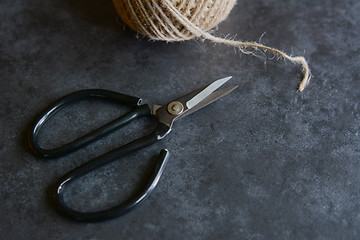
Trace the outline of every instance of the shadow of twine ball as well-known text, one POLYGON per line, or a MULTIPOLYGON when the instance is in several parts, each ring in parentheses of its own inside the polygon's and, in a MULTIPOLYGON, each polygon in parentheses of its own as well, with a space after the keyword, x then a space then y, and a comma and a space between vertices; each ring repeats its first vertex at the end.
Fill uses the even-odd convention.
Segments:
POLYGON ((113 0, 115 7, 123 22, 137 32, 154 40, 173 41, 179 41, 188 40, 202 35, 193 31, 179 21, 179 14, 187 18, 190 22, 203 31, 207 31, 215 27, 221 22, 226 19, 237 1, 235 0, 145 0, 113 0))

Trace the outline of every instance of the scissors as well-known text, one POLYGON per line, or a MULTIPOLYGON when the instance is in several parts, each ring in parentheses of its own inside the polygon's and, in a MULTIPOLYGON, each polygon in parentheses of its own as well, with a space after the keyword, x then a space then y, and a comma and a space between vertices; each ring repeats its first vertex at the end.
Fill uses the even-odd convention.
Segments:
POLYGON ((64 188, 74 180, 91 172, 102 166, 118 159, 129 153, 153 144, 162 139, 169 134, 175 121, 187 116, 219 99, 234 90, 237 86, 222 90, 216 90, 221 86, 228 81, 232 77, 227 77, 215 81, 210 84, 183 96, 164 105, 150 104, 142 104, 142 99, 111 91, 99 89, 94 89, 82 90, 72 93, 61 98, 48 107, 40 117, 36 120, 29 133, 29 145, 31 150, 36 154, 42 157, 51 158, 63 156, 79 149, 120 128, 132 120, 144 116, 154 116, 157 120, 157 125, 153 132, 107 153, 101 156, 95 158, 75 168, 59 179, 53 191, 53 196, 56 208, 63 214, 77 221, 94 222, 106 220, 120 216, 128 212, 143 202, 149 196, 156 186, 163 172, 169 157, 169 153, 167 149, 162 149, 159 155, 152 173, 146 185, 138 193, 116 206, 104 210, 89 212, 85 212, 74 209, 68 206, 63 199, 63 194, 64 188), (46 122, 60 110, 72 103, 88 99, 90 98, 99 98, 108 101, 132 106, 133 110, 126 114, 91 132, 79 138, 60 147, 52 149, 45 149, 40 146, 38 142, 39 132, 46 122))

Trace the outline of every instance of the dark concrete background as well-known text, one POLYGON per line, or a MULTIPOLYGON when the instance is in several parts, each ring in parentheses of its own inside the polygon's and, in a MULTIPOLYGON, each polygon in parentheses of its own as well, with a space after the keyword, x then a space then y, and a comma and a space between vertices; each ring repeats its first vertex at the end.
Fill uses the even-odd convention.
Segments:
MULTIPOLYGON (((0 5, 0 111, 1 117, 0 160, 0 239, 355 239, 360 239, 360 140, 359 133, 360 69, 360 2, 356 0, 280 1, 270 0, 240 0, 228 19, 220 25, 216 35, 237 34, 237 39, 256 41, 265 33, 260 42, 296 55, 304 55, 310 64, 314 77, 304 92, 297 92, 296 88, 302 76, 299 67, 285 61, 267 60, 240 54, 232 48, 198 40, 179 43, 154 42, 141 38, 120 23, 110 0, 31 0, 1 0, 0 5), (149 171, 159 150, 166 147, 172 155, 158 187, 142 206, 122 217, 102 223, 88 224, 74 222, 59 215, 49 200, 48 189, 63 174, 78 165, 152 129, 152 120, 141 120, 118 132, 69 156, 45 161, 32 155, 26 146, 26 132, 34 117, 57 98, 76 90, 91 88, 103 88, 138 96, 149 102, 164 103, 202 85, 232 74, 233 80, 228 85, 240 85, 233 93, 199 112, 177 122, 172 133, 160 143, 113 163, 75 183, 66 193, 69 204, 80 209, 99 209, 123 200, 142 183, 141 176, 149 171)), ((48 124, 40 141, 45 145, 58 145, 104 123, 128 109, 95 101, 73 105, 48 124)))

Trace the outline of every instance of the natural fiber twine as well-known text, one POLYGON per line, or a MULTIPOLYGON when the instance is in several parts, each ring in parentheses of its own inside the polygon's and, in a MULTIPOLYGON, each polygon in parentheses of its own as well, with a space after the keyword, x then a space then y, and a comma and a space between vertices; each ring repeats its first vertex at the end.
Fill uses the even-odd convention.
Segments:
POLYGON ((289 60, 294 63, 301 64, 304 76, 298 88, 299 91, 303 91, 310 81, 311 73, 307 62, 303 56, 291 56, 282 51, 254 42, 246 42, 213 36, 209 31, 218 25, 221 21, 225 20, 236 2, 236 0, 112 0, 115 6, 124 23, 134 30, 154 40, 170 41, 182 41, 191 39, 196 37, 200 37, 211 41, 236 47, 243 53, 255 55, 259 52, 266 54, 267 51, 271 51, 279 56, 289 60))

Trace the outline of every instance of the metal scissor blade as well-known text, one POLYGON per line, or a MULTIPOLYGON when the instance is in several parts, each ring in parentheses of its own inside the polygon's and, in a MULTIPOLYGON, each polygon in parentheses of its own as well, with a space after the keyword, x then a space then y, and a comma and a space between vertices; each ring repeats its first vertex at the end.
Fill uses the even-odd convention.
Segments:
POLYGON ((231 76, 229 76, 215 81, 209 85, 207 86, 192 98, 186 102, 186 107, 189 109, 191 109, 197 105, 210 95, 215 91, 221 86, 233 77, 231 76))
POLYGON ((215 81, 207 86, 191 92, 177 99, 172 101, 165 105, 161 106, 154 105, 152 108, 152 112, 160 122, 165 124, 171 127, 174 121, 190 114, 204 107, 222 97, 229 93, 238 86, 224 90, 216 91, 216 90, 230 79, 233 77, 227 77, 215 81))
POLYGON ((190 109, 183 114, 179 116, 176 120, 180 119, 189 115, 207 106, 212 103, 228 94, 238 87, 239 86, 235 86, 227 89, 221 90, 219 90, 214 92, 209 95, 204 99, 200 102, 194 107, 190 109))

